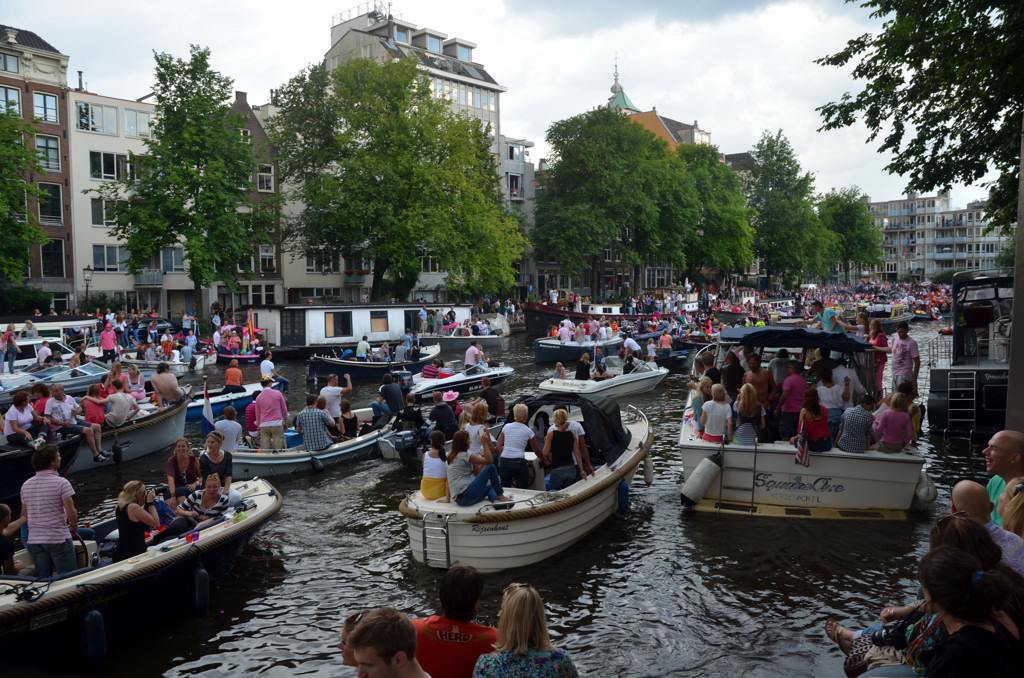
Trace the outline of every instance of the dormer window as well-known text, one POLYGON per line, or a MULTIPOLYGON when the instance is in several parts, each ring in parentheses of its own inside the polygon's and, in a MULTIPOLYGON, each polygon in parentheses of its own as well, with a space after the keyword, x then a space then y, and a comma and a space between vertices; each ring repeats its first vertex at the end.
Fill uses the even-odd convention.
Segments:
POLYGON ((396 28, 395 40, 398 42, 408 44, 409 42, 409 36, 408 31, 404 28, 396 28))
POLYGON ((458 45, 458 59, 465 61, 471 61, 471 50, 468 46, 458 45))
POLYGON ((427 35, 427 49, 432 52, 440 54, 442 46, 442 42, 441 38, 431 35, 427 35))

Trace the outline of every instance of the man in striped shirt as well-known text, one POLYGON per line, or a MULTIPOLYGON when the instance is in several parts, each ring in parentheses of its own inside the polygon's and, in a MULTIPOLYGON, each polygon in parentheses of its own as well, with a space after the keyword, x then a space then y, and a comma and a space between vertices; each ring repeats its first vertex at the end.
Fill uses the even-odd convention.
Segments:
POLYGON ((61 459, 58 448, 50 444, 42 446, 33 453, 31 462, 36 474, 25 482, 21 487, 22 515, 27 517, 29 534, 27 546, 35 562, 36 577, 49 577, 54 567, 60 575, 74 570, 77 566, 75 553, 71 534, 78 530, 77 515, 73 499, 74 491, 70 482, 57 474, 61 459))

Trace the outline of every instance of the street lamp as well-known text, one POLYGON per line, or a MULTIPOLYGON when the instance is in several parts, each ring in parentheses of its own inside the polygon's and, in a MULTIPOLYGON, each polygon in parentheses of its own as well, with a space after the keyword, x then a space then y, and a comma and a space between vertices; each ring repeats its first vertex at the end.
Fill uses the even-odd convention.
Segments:
POLYGON ((89 289, 94 271, 95 270, 89 265, 83 269, 83 277, 85 284, 85 291, 84 312, 87 316, 89 313, 89 289))

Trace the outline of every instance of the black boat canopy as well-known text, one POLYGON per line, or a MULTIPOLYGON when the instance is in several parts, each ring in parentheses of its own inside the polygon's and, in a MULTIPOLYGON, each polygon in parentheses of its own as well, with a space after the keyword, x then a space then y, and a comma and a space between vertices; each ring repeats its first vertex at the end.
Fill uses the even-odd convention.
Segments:
POLYGON ((751 347, 768 347, 811 348, 850 353, 873 350, 873 346, 868 342, 852 335, 797 327, 733 327, 723 329, 719 336, 719 343, 740 344, 751 347))

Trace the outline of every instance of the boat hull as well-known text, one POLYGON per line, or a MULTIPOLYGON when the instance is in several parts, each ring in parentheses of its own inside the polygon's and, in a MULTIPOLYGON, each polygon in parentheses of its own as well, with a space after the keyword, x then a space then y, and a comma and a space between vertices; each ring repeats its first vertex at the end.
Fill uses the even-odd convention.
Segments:
POLYGON ((315 472, 339 464, 379 456, 378 440, 381 436, 389 434, 391 430, 379 429, 363 436, 339 443, 317 452, 310 452, 301 446, 280 450, 254 450, 240 446, 232 454, 234 477, 242 479, 279 476, 315 472), (311 459, 318 459, 322 467, 318 469, 311 459))
POLYGON ((257 354, 231 354, 217 353, 216 363, 225 365, 229 364, 233 360, 238 360, 239 364, 257 364, 263 360, 263 353, 257 354))
POLYGON ((440 345, 442 353, 452 353, 460 351, 466 351, 475 339, 478 347, 486 354, 501 349, 505 344, 510 335, 472 335, 470 336, 442 336, 437 338, 440 345))
POLYGON ((644 393, 654 389, 669 373, 668 368, 660 368, 654 371, 639 374, 617 375, 612 378, 601 381, 551 378, 543 381, 538 385, 538 390, 545 393, 576 393, 586 395, 600 395, 614 398, 644 393))
POLYGON ((326 376, 332 374, 338 374, 340 378, 347 373, 351 379, 379 380, 387 373, 393 370, 402 370, 417 374, 441 352, 439 344, 423 347, 420 360, 413 362, 406 361, 400 362, 375 362, 346 359, 322 355, 314 355, 309 358, 308 369, 310 376, 326 376))
MULTIPOLYGON (((207 355, 199 353, 193 354, 194 366, 191 362, 171 361, 167 361, 169 371, 179 376, 202 371, 206 367, 208 359, 207 355)), ((141 372, 156 372, 160 363, 166 361, 155 360, 139 360, 124 358, 121 362, 124 367, 130 364, 136 365, 141 372)))
POLYGON ((624 340, 621 336, 606 340, 578 342, 574 341, 562 342, 555 338, 543 338, 534 340, 535 363, 569 362, 576 363, 584 352, 594 356, 596 346, 602 349, 605 356, 616 355, 624 340))
MULTIPOLYGON (((241 418, 241 413, 252 401, 255 394, 262 390, 261 384, 245 384, 243 392, 225 393, 219 390, 210 392, 210 401, 214 417, 222 415, 224 409, 229 405, 234 407, 241 418)), ((187 421, 200 421, 203 415, 204 399, 200 393, 189 405, 186 416, 187 421)), ((276 382, 274 388, 277 388, 276 382)))
POLYGON ((419 379, 408 392, 415 394, 418 400, 426 400, 432 398, 434 391, 446 392, 454 391, 462 395, 483 390, 482 377, 488 377, 492 386, 498 386, 514 373, 514 369, 506 367, 489 368, 485 371, 470 375, 459 373, 450 377, 434 379, 419 379))

